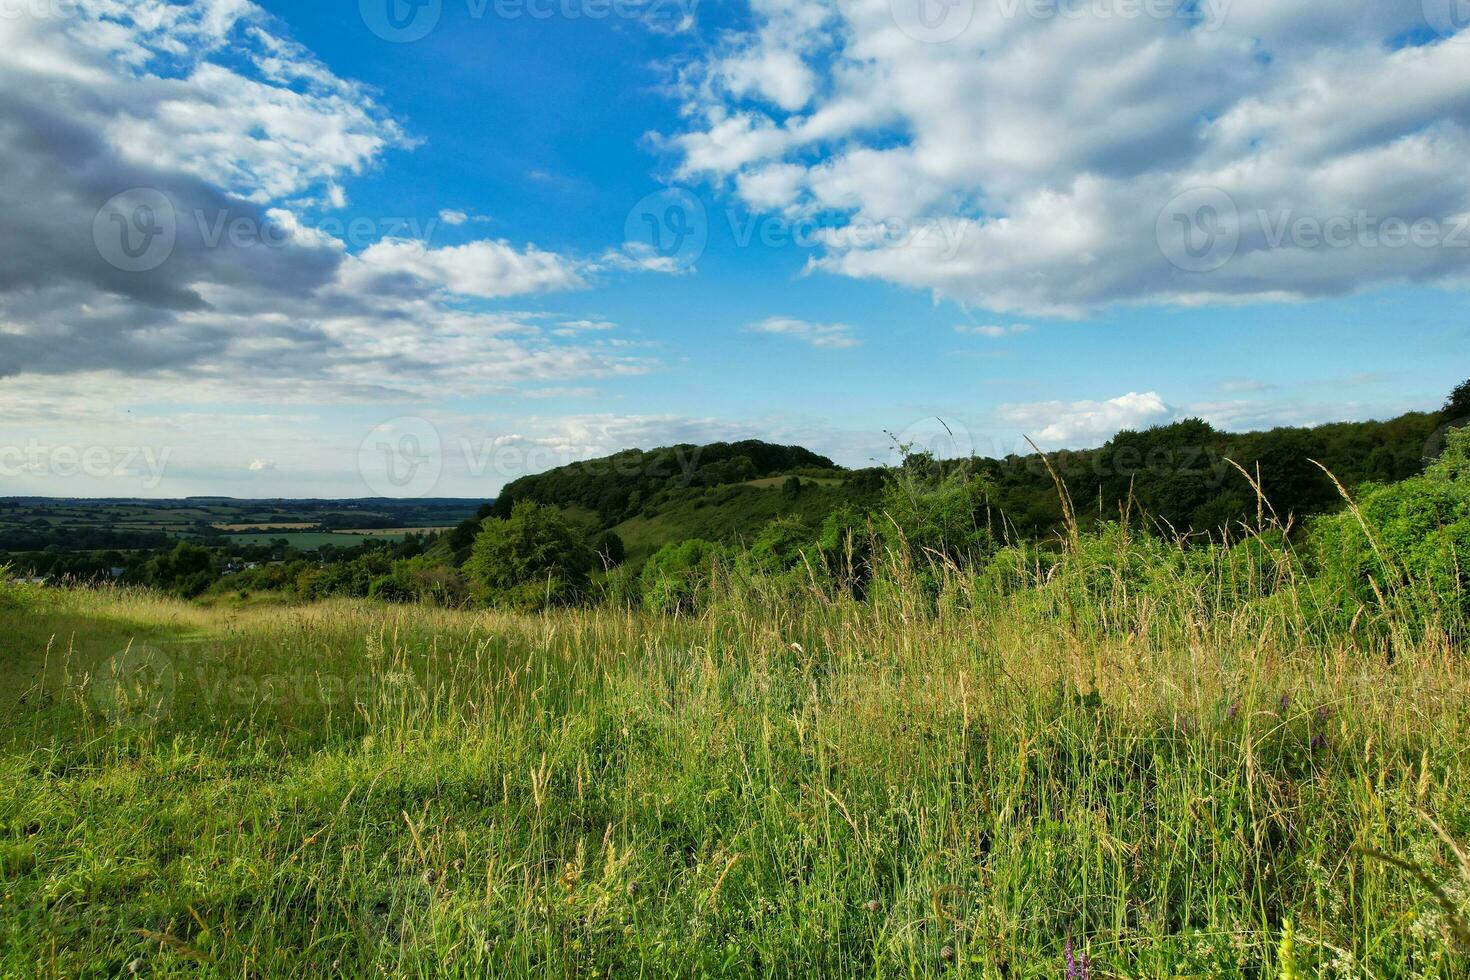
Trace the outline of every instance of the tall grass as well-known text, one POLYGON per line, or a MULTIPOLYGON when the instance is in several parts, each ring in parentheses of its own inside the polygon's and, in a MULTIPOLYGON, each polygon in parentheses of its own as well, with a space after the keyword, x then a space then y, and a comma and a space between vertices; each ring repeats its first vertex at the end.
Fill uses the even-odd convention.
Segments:
POLYGON ((609 608, 519 616, 345 602, 219 612, 128 591, 34 591, 0 609, 0 632, 13 679, 0 766, 0 973, 18 976, 632 975, 983 976, 1467 977, 1470 952, 1461 945, 1470 869, 1456 842, 1470 838, 1468 675, 1452 629, 1408 625, 1390 602, 1375 630, 1327 616, 1284 539, 1262 532, 1210 549, 1183 549, 1120 527, 1081 536, 1051 557, 1020 546, 963 571, 939 555, 928 569, 884 553, 866 601, 817 585, 722 576, 698 616, 659 617, 609 608))

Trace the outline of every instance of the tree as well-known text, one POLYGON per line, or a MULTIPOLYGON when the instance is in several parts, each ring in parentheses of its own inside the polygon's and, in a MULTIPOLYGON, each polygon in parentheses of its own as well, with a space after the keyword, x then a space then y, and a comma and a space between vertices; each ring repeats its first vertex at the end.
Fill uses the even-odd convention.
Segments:
POLYGON ((478 600, 492 606, 532 611, 575 603, 585 593, 594 556, 556 508, 530 501, 516 503, 509 517, 485 519, 465 566, 478 600))
POLYGON ((145 564, 140 572, 143 582, 150 587, 188 598, 198 596, 219 577, 216 560, 209 550, 187 542, 179 542, 172 551, 156 555, 145 564))
POLYGON ((622 564, 626 558, 626 550, 624 542, 619 535, 612 531, 606 531, 599 536, 593 548, 596 557, 600 566, 606 570, 622 564))
POLYGON ((1447 398, 1442 409, 1441 420, 1443 424, 1459 427, 1470 423, 1470 380, 1466 380, 1456 387, 1447 398))

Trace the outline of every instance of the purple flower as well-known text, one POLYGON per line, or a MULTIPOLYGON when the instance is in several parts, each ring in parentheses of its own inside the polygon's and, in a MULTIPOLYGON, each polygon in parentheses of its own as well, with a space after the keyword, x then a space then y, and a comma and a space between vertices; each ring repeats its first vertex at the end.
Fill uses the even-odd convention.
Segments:
POLYGON ((1313 752, 1319 751, 1326 748, 1327 742, 1325 734, 1321 733, 1316 733, 1311 740, 1311 748, 1313 752))
POLYGON ((1290 694, 1283 694, 1280 700, 1280 712, 1285 714, 1290 704, 1291 698, 1290 694))
POLYGON ((1233 700, 1229 706, 1227 712, 1227 720, 1232 722, 1237 718, 1240 708, 1240 702, 1237 700, 1233 700))
POLYGON ((1325 705, 1318 708, 1316 714, 1319 721, 1325 721, 1331 716, 1331 708, 1325 705))
POLYGON ((1090 958, 1084 954, 1079 960, 1074 956, 1072 936, 1069 932, 1065 946, 1066 976, 1067 980, 1090 980, 1090 958))

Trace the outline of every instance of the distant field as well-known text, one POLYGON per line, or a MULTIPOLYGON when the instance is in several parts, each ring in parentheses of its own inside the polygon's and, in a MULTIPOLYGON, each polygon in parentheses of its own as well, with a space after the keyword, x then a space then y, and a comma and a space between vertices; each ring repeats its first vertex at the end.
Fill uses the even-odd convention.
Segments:
POLYGON ((341 547, 356 547, 371 539, 370 535, 323 532, 289 532, 277 533, 261 532, 229 535, 229 540, 236 544, 256 546, 264 546, 280 540, 285 540, 289 546, 304 550, 317 550, 326 545, 335 545, 341 547))
POLYGON ((409 534, 419 534, 435 532, 445 532, 453 530, 453 527, 411 527, 409 528, 370 529, 348 529, 342 530, 336 533, 388 540, 402 540, 409 534))
POLYGON ((290 546, 303 550, 315 550, 329 544, 341 547, 354 547, 371 540, 396 542, 403 540, 410 534, 450 530, 450 528, 425 527, 421 528, 363 529, 326 532, 316 531, 265 531, 230 534, 228 538, 232 543, 248 545, 267 545, 278 540, 286 540, 290 546))
POLYGON ((315 522, 298 522, 294 523, 220 524, 211 525, 219 530, 233 532, 272 531, 276 530, 291 531, 301 531, 313 529, 319 525, 315 522))
POLYGON ((101 539, 97 533, 151 533, 179 539, 224 532, 232 544, 260 545, 286 536, 295 546, 310 550, 329 544, 352 547, 368 540, 400 541, 406 534, 445 530, 472 516, 481 503, 473 500, 443 499, 398 501, 383 500, 84 501, 64 499, 0 498, 0 534, 25 543, 9 545, 11 551, 39 552, 52 547, 62 552, 131 547, 127 542, 101 539))

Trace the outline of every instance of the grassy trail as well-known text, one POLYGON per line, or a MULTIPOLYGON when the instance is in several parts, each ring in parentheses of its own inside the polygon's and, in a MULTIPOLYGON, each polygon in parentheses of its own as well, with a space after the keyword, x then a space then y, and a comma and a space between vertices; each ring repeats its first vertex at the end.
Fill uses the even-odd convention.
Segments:
POLYGON ((1070 618, 1064 604, 934 614, 902 603, 731 602, 690 621, 602 610, 529 617, 357 604, 214 611, 141 594, 33 591, 0 607, 0 976, 683 975, 1056 977, 1088 963, 1092 976, 1467 977, 1466 953, 1455 944, 1467 886, 1449 840, 1470 838, 1468 679, 1456 651, 1433 639, 1384 652, 1302 639, 1273 621, 1194 616, 1178 599, 1134 601, 1129 629, 1070 618), (1370 849, 1414 865, 1444 901, 1412 873, 1364 853, 1370 849))

